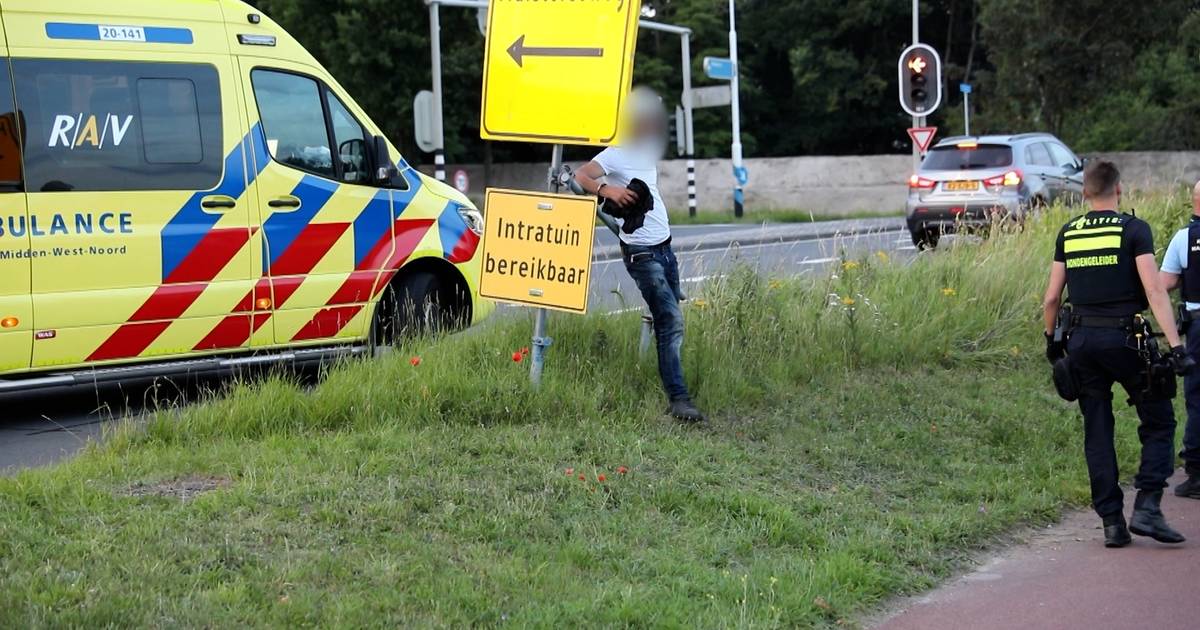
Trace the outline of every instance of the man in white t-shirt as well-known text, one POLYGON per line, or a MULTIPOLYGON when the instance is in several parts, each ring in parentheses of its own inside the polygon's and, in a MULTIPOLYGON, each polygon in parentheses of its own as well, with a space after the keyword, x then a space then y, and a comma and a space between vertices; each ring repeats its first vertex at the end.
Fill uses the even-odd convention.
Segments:
POLYGON ((684 379, 680 354, 684 331, 678 263, 671 246, 671 233, 667 211, 658 189, 658 163, 666 149, 667 114, 660 97, 646 88, 635 88, 630 96, 631 132, 623 146, 607 148, 575 173, 576 180, 584 190, 621 209, 645 206, 646 210, 640 226, 619 217, 621 246, 625 266, 637 284, 653 316, 656 336, 660 377, 670 402, 670 414, 680 421, 694 423, 704 421, 703 416, 693 403, 684 379), (648 205, 634 190, 647 190, 654 203, 648 205))

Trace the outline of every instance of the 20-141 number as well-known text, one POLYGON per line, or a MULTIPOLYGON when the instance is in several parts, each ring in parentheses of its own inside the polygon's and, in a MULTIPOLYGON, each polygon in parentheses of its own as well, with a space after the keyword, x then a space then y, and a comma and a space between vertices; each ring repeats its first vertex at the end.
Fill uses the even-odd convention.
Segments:
POLYGON ((99 27, 100 40, 106 41, 146 42, 144 28, 131 26, 101 25, 99 27))

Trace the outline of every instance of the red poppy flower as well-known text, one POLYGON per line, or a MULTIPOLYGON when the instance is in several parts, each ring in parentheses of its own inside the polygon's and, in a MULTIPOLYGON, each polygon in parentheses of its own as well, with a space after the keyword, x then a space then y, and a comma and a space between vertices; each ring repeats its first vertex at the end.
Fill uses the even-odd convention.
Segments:
POLYGON ((584 481, 586 480, 586 476, 584 474, 580 474, 579 473, 578 478, 580 481, 584 481))
POLYGON ((513 353, 512 358, 513 361, 519 363, 523 360, 524 356, 522 353, 518 351, 513 353))
POLYGON ((618 473, 623 475, 628 473, 628 469, 626 466, 619 466, 617 470, 618 473))
POLYGON ((410 358, 410 364, 414 367, 418 366, 421 362, 421 358, 417 356, 414 356, 410 358))
POLYGON ((603 474, 599 474, 597 478, 599 482, 603 483, 604 482, 606 481, 606 476, 603 474))
POLYGON ((565 471, 566 476, 570 476, 574 474, 574 469, 572 468, 567 468, 565 471))
POLYGON ((523 347, 520 351, 522 355, 529 355, 530 351, 531 350, 527 347, 523 347))

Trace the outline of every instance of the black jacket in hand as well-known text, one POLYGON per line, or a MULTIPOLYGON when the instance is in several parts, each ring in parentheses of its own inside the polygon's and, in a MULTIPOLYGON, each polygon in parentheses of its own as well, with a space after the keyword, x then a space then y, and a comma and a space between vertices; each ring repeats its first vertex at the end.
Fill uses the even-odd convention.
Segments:
POLYGON ((602 211, 622 221, 621 231, 626 234, 632 234, 644 225, 645 215, 654 208, 654 199, 647 184, 642 180, 635 178, 626 187, 638 198, 635 202, 623 208, 608 200, 604 201, 602 211))

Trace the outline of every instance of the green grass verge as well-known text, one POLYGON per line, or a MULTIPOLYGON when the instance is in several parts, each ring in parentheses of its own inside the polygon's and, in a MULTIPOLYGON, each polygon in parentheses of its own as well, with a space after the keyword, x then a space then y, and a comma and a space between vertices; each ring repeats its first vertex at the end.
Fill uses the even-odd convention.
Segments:
MULTIPOLYGON (((710 287, 689 307, 685 369, 712 423, 690 430, 666 420, 652 360, 636 360, 637 316, 554 317, 550 328, 556 339, 543 389, 533 392, 512 353, 527 343, 528 320, 498 321, 478 333, 418 342, 389 359, 339 366, 311 390, 280 377, 237 386, 226 395, 180 412, 164 412, 64 464, 0 480, 0 627, 144 625, 227 626, 676 626, 798 627, 851 625, 890 597, 929 588, 1016 525, 1052 521, 1064 507, 1087 503, 1078 414, 1052 394, 1037 332, 1038 294, 1059 212, 1041 224, 898 264, 879 254, 847 262, 833 275, 815 282, 735 274, 710 287), (193 482, 215 488, 194 497, 178 496, 193 482)), ((1121 411, 1119 453, 1129 471, 1137 453, 1134 423, 1121 411)), ((1150 209, 1167 222, 1166 200, 1150 209)))
POLYGON ((686 210, 680 211, 673 210, 669 212, 670 220, 673 225, 703 225, 741 223, 753 224, 764 223, 806 223, 839 220, 904 216, 902 211, 858 211, 842 214, 814 213, 802 210, 760 210, 748 209, 742 218, 733 217, 732 211, 722 212, 698 212, 696 216, 690 216, 686 210))

